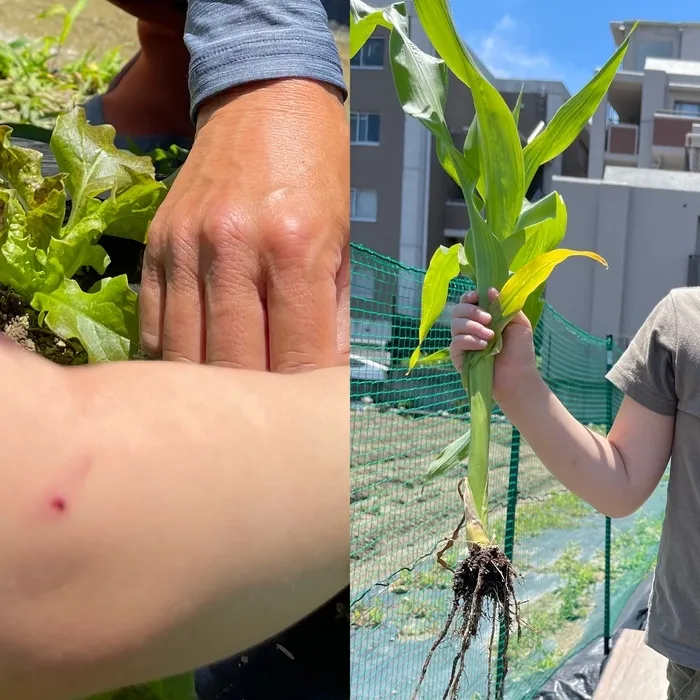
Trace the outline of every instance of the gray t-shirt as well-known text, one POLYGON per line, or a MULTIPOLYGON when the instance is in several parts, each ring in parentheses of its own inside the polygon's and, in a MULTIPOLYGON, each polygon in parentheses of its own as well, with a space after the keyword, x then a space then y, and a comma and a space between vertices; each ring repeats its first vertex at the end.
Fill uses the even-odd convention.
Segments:
POLYGON ((649 646, 675 663, 700 670, 700 288, 675 289, 658 304, 619 361, 608 375, 608 379, 622 392, 654 412, 676 418, 666 510, 650 606, 646 641, 649 646))

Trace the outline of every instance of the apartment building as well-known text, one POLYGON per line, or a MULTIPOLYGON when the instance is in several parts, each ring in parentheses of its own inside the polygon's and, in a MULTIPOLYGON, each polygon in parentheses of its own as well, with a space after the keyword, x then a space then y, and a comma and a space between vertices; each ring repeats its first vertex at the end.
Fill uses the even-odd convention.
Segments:
MULTIPOLYGON (((700 23, 641 22, 631 39, 629 49, 607 97, 592 121, 587 180, 555 176, 552 183, 567 202, 569 217, 566 247, 597 251, 609 261, 609 270, 574 260, 552 275, 547 291, 548 301, 559 311, 585 329, 597 335, 612 334, 623 345, 629 341, 656 303, 672 288, 700 284, 700 86, 700 23)), ((610 23, 614 44, 619 46, 635 23, 624 21, 610 23)))
MULTIPOLYGON (((463 238, 468 226, 466 207, 459 188, 442 170, 436 158, 434 139, 422 125, 404 114, 398 103, 388 57, 388 32, 380 27, 351 62, 351 224, 353 241, 412 266, 424 268, 439 245, 450 245, 463 238)), ((562 82, 506 80, 494 77, 481 63, 480 68, 513 107, 522 86, 524 93, 519 128, 524 142, 548 121, 570 95, 562 82)), ((562 157, 540 169, 528 194, 536 198, 551 191, 553 176, 586 177, 588 170, 588 133, 584 132, 576 143, 562 157)), ((469 89, 450 74, 447 107, 447 119, 456 143, 461 145, 474 115, 474 108, 469 89)), ((411 38, 423 51, 432 52, 431 48, 409 2, 411 38)))

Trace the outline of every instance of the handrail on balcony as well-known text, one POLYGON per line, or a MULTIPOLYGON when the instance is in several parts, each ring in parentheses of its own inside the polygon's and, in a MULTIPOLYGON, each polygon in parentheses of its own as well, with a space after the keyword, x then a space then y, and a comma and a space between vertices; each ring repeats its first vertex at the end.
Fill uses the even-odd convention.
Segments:
POLYGON ((659 109, 655 111, 655 116, 665 116, 682 118, 687 119, 697 119, 700 123, 700 112, 692 112, 680 110, 659 109))

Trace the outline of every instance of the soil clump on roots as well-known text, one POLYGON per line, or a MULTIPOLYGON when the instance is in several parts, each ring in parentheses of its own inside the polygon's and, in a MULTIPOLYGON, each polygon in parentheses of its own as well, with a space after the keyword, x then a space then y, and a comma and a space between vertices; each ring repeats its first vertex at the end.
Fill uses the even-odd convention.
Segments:
MULTIPOLYGON (((514 586, 517 575, 510 561, 497 546, 483 547, 472 543, 468 555, 454 572, 453 589, 453 602, 444 627, 428 653, 412 700, 416 700, 434 653, 446 638, 456 618, 458 622, 455 630, 459 641, 459 649, 453 660, 449 682, 442 700, 456 700, 459 696, 459 689, 465 668, 465 657, 478 633, 483 619, 491 623, 488 657, 487 700, 491 697, 492 675, 492 656, 497 630, 502 629, 504 635, 500 641, 504 662, 503 679, 507 672, 507 654, 511 629, 516 624, 518 637, 520 636, 520 620, 518 603, 515 595, 514 586)), ((503 697, 502 683, 495 690, 495 698, 503 697)))

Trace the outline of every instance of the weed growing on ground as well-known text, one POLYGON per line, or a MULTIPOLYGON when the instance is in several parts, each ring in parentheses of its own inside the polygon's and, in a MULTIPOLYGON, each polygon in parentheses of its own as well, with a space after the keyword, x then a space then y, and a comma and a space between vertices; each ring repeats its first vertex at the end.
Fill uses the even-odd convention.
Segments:
POLYGON ((115 48, 98 57, 91 50, 79 56, 71 55, 66 49, 66 44, 75 20, 86 6, 86 0, 80 0, 68 10, 62 5, 53 5, 40 15, 38 20, 59 16, 63 18, 63 27, 60 35, 47 35, 38 39, 18 38, 12 41, 0 41, 0 122, 6 123, 29 124, 46 128, 52 128, 58 115, 68 111, 86 101, 88 97, 104 91, 124 63, 119 48, 115 48))

